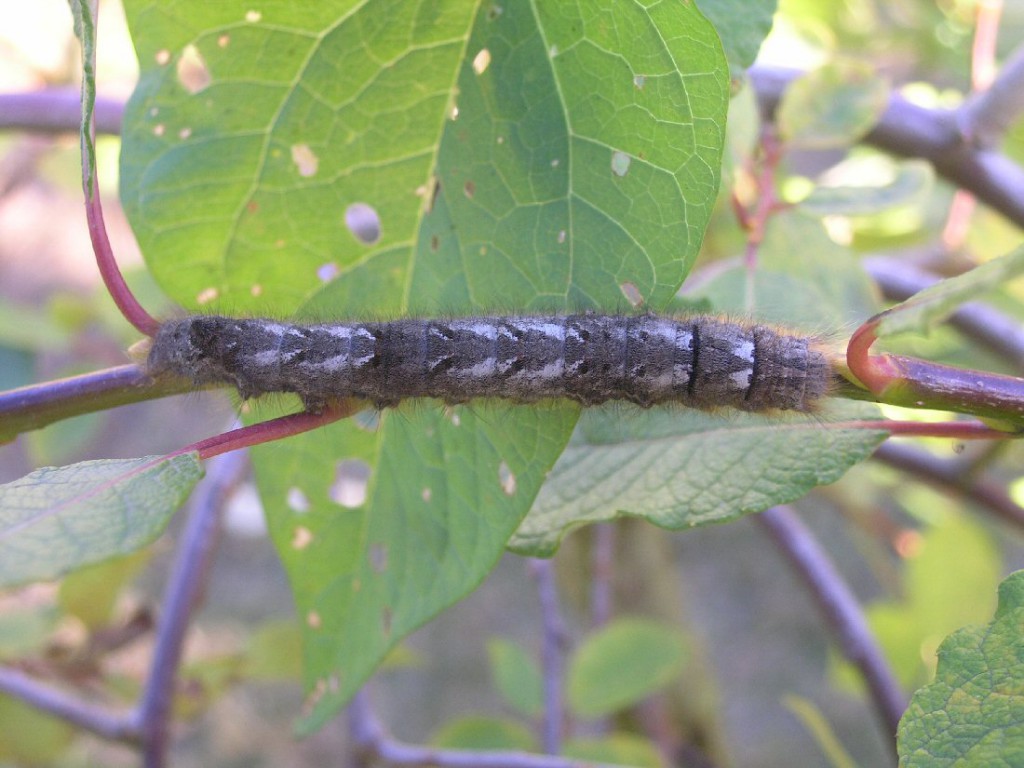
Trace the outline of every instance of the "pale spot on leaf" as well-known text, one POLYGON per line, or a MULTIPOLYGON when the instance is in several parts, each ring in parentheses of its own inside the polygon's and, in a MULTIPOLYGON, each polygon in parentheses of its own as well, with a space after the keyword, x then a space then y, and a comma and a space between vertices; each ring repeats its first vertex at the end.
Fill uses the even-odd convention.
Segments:
POLYGON ((467 180, 464 185, 464 192, 467 198, 472 199, 475 194, 475 184, 472 180, 467 180))
POLYGON ((480 75, 484 73, 488 67, 491 61, 491 55, 488 49, 484 48, 479 51, 474 58, 472 64, 473 69, 476 74, 480 75))
POLYGON ((506 495, 511 496, 516 493, 517 485, 516 478, 506 463, 503 461, 499 464, 498 471, 499 482, 506 495))
POLYGON ((307 144, 296 144, 291 147, 291 157, 297 168, 300 176, 305 177, 309 177, 313 176, 317 173, 319 161, 318 157, 307 144))
POLYGON ((155 60, 157 64, 161 66, 166 65, 170 61, 171 55, 169 50, 165 49, 160 49, 155 55, 155 60))
POLYGON ((312 533, 307 527, 300 526, 295 529, 291 542, 292 548, 296 550, 302 550, 309 546, 314 537, 312 533))
POLYGON ((256 283, 251 286, 250 290, 250 294, 254 297, 259 297, 263 292, 263 288, 261 284, 256 283))
POLYGON ((217 42, 218 46, 222 48, 226 48, 230 42, 230 36, 226 34, 218 36, 217 42))
POLYGON ((179 82, 185 90, 191 94, 196 94, 209 86, 212 78, 204 59, 195 45, 190 44, 185 47, 177 63, 177 77, 179 82))
POLYGON ((209 287, 199 292, 196 296, 196 300, 199 305, 204 305, 216 300, 219 296, 219 292, 217 288, 213 287, 209 287))
POLYGON ((428 487, 424 487, 421 493, 421 497, 425 503, 429 503, 432 499, 432 490, 428 487))
POLYGON ((643 75, 636 75, 633 79, 634 86, 639 89, 643 89, 647 78, 643 75))
POLYGON ((377 543, 370 546, 369 551, 369 558, 371 566, 376 573, 383 573, 387 568, 387 549, 386 545, 377 543))
POLYGON ((565 229, 559 231, 557 238, 557 242, 560 244, 566 242, 567 234, 565 229))
POLYGON ((615 151, 612 156, 611 166, 614 174, 621 177, 625 176, 631 163, 631 159, 629 155, 620 151, 615 151))
POLYGON ((306 618, 306 622, 309 627, 313 629, 319 629, 322 625, 322 620, 319 614, 314 611, 309 611, 306 618))
POLYGON ((248 10, 245 15, 245 20, 250 23, 255 23, 259 22, 262 18, 261 12, 254 10, 248 10))
POLYGON ((631 282, 625 282, 620 285, 621 292, 633 307, 640 307, 644 302, 644 298, 637 286, 631 282))
POLYGON ((153 127, 153 132, 155 136, 160 137, 165 134, 166 128, 164 124, 158 124, 153 127))

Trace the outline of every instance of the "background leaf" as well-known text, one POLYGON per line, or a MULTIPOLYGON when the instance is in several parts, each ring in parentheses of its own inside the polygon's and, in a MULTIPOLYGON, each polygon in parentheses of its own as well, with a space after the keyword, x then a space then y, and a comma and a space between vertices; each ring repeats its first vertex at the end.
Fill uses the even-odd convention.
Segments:
MULTIPOLYGON (((164 4, 131 0, 126 5, 142 67, 141 80, 128 109, 122 163, 122 198, 148 262, 161 285, 186 306, 320 317, 620 306, 636 296, 655 309, 668 303, 694 261, 717 189, 728 87, 724 58, 714 31, 692 5, 641 7, 593 1, 495 5, 453 1, 423 5, 407 0, 271 5, 256 12, 242 2, 164 4), (361 238, 352 210, 378 226, 374 236, 361 238)), ((364 418, 253 451, 272 536, 289 574, 305 631, 306 730, 330 717, 401 637, 471 590, 493 566, 572 430, 578 410, 473 406, 442 411, 434 406, 364 418)))
POLYGON ((743 71, 753 64, 762 43, 770 30, 777 7, 777 0, 699 0, 697 4, 703 14, 711 21, 722 40, 726 56, 734 75, 741 75, 743 71))
POLYGON ((950 636, 941 644, 935 681, 916 692, 898 727, 898 747, 901 768, 941 768, 955 765, 964 768, 1024 764, 1024 639, 1020 636, 1024 622, 1024 571, 1019 571, 1005 580, 999 589, 999 604, 994 619, 987 626, 961 629, 950 636))
POLYGON ((493 638, 486 644, 495 686, 507 705, 523 715, 530 716, 539 715, 543 708, 543 683, 540 671, 534 659, 515 643, 499 638, 493 638))
POLYGON ((567 693, 569 706, 577 716, 588 718, 610 715, 649 696, 668 684, 681 673, 687 656, 685 639, 676 628, 646 619, 624 618, 616 620, 581 643, 571 658, 567 674, 567 693))
POLYGON ((0 588, 32 581, 53 579, 78 567, 135 551, 155 539, 202 475, 201 467, 195 454, 184 454, 172 457, 145 457, 137 459, 90 461, 59 468, 41 468, 16 481, 0 486, 0 588))
POLYGON ((1003 285, 1008 281, 1024 273, 1024 246, 998 258, 994 259, 958 276, 946 279, 916 294, 910 299, 886 312, 875 331, 880 338, 901 333, 927 333, 936 324, 953 312, 966 301, 976 299, 982 294, 1003 285))
POLYGON ((816 149, 840 148, 851 145, 864 136, 877 121, 886 107, 889 88, 887 83, 879 77, 875 68, 867 63, 844 60, 825 65, 800 77, 786 91, 780 103, 776 120, 781 135, 785 141, 803 148, 816 149))

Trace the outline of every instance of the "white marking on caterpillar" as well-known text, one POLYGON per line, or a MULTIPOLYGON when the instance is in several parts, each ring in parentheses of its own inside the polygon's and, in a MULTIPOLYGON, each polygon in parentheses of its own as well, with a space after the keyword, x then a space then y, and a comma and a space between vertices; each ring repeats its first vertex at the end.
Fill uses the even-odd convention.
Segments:
POLYGON ((528 403, 563 397, 589 406, 621 399, 646 407, 668 402, 701 408, 728 406, 750 411, 812 410, 829 389, 832 367, 813 339, 754 324, 728 321, 712 316, 669 318, 652 315, 579 314, 562 316, 474 317, 448 321, 408 319, 391 322, 290 325, 274 321, 196 316, 164 323, 154 340, 148 362, 148 371, 189 377, 198 385, 222 383, 235 386, 245 398, 269 392, 296 392, 314 410, 337 398, 366 399, 383 408, 408 398, 433 397, 454 404, 481 397, 528 403))

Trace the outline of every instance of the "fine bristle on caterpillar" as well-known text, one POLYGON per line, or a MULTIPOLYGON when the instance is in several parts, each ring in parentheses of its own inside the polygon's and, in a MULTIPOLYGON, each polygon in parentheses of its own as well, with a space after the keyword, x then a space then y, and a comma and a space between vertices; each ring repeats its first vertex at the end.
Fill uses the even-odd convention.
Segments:
POLYGON ((147 367, 152 374, 168 373, 189 378, 197 385, 224 384, 235 386, 243 398, 278 392, 297 393, 309 409, 321 409, 329 401, 342 398, 366 399, 382 407, 393 406, 408 398, 438 398, 452 404, 479 398, 499 398, 522 404, 563 397, 589 406, 623 400, 645 407, 673 403, 699 408, 733 407, 748 411, 796 410, 813 411, 830 386, 833 369, 814 339, 765 326, 700 315, 677 318, 649 315, 624 316, 585 313, 559 316, 477 317, 444 320, 426 319, 301 325, 261 319, 196 316, 163 322, 149 353, 147 367))

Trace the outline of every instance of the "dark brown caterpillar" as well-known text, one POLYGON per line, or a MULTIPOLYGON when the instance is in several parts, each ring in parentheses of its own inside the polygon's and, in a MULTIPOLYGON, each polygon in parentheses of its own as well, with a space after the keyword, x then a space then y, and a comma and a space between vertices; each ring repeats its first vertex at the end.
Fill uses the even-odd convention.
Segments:
POLYGON ((272 392, 296 392, 309 408, 322 408, 329 399, 351 397, 369 400, 384 408, 408 398, 430 397, 455 404, 476 398, 501 398, 522 404, 562 397, 590 406, 620 399, 646 407, 673 402, 696 408, 734 407, 749 411, 786 410, 810 411, 826 393, 833 373, 825 354, 807 337, 787 334, 766 326, 728 321, 711 316, 667 317, 579 314, 563 316, 475 317, 447 320, 408 319, 386 322, 298 325, 267 320, 198 316, 163 323, 147 359, 149 372, 183 375, 199 385, 221 383, 235 386, 244 398, 272 392))

